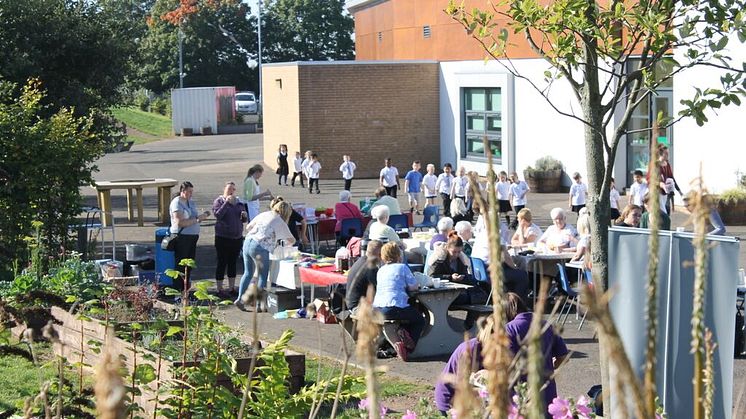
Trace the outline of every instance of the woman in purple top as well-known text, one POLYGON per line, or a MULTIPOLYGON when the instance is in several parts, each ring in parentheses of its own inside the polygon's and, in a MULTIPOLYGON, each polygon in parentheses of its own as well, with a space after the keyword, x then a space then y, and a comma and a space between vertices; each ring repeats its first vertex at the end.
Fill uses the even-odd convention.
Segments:
POLYGON ((245 204, 241 203, 236 196, 236 184, 230 180, 225 186, 223 194, 217 197, 213 204, 213 212, 216 218, 215 231, 215 246, 217 254, 217 263, 215 276, 218 295, 224 296, 223 281, 227 270, 228 282, 228 293, 235 293, 236 263, 243 244, 243 223, 247 221, 247 213, 245 204))
POLYGON ((435 244, 441 242, 447 242, 449 234, 452 230, 454 225, 453 219, 449 217, 444 217, 438 220, 437 226, 438 234, 436 234, 432 237, 429 245, 431 250, 435 250, 435 244))
MULTIPOLYGON (((461 356, 472 356, 474 362, 472 362, 474 372, 484 368, 482 363, 481 344, 480 340, 489 337, 485 332, 492 329, 491 317, 488 317, 485 327, 480 333, 479 338, 474 338, 458 346, 451 356, 435 386, 435 402, 438 409, 442 412, 446 412, 452 408, 451 402, 454 395, 454 388, 443 379, 448 375, 458 375, 457 367, 461 356)), ((564 361, 568 354, 568 350, 562 338, 554 333, 553 327, 548 327, 541 337, 542 351, 545 355, 543 368, 544 376, 548 382, 543 392, 545 409, 557 395, 556 385, 552 377, 555 369, 564 361)), ((533 316, 519 296, 514 293, 507 293, 503 305, 508 322, 506 329, 509 340, 509 346, 514 355, 519 352, 521 344, 528 332, 533 316)), ((525 373, 520 379, 526 381, 525 373)), ((552 416, 547 413, 547 418, 552 416)))

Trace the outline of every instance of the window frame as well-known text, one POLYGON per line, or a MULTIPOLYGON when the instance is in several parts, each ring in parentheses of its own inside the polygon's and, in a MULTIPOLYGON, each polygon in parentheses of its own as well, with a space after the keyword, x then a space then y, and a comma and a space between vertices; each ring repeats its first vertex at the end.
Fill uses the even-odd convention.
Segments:
POLYGON ((501 86, 481 87, 461 87, 461 120, 462 124, 460 143, 460 159, 481 162, 487 162, 487 158, 485 154, 483 144, 481 154, 469 151, 469 142, 477 137, 483 141, 487 137, 491 149, 493 143, 499 143, 498 150, 501 152, 499 157, 493 153, 493 163, 499 165, 505 162, 505 142, 504 127, 505 121, 502 109, 502 102, 506 93, 505 89, 501 86), (467 95, 471 92, 476 90, 483 90, 485 99, 484 110, 471 110, 467 109, 467 95), (469 118, 475 116, 483 118, 483 130, 470 130, 468 124, 469 118), (498 131, 493 131, 489 129, 489 119, 496 117, 499 123, 498 131), (496 91, 498 95, 498 103, 492 103, 493 94, 496 91))

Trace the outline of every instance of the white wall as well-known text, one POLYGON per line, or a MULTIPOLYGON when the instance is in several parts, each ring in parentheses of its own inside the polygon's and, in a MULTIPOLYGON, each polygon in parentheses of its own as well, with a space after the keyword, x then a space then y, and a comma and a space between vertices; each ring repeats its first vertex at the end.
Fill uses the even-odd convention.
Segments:
POLYGON ((201 133, 201 128, 209 126, 214 134, 218 133, 218 116, 216 96, 216 87, 205 87, 203 88, 194 88, 172 89, 171 93, 172 109, 172 124, 174 132, 180 135, 182 128, 191 128, 194 134, 201 133))

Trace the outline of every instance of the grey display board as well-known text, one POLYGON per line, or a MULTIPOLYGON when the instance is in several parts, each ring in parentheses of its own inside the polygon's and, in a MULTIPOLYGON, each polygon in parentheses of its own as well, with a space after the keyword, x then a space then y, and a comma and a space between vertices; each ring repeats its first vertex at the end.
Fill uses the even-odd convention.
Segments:
MULTIPOLYGON (((684 419, 693 418, 693 356, 690 352, 694 275, 694 249, 692 243, 693 233, 661 231, 659 237, 658 300, 658 336, 656 381, 659 395, 669 418, 684 419)), ((612 316, 623 341, 625 350, 633 366, 641 378, 646 346, 645 309, 647 302, 646 288, 650 230, 618 227, 609 229, 609 284, 614 293, 610 305, 612 316)), ((739 241, 732 237, 707 236, 708 251, 705 322, 718 346, 714 355, 715 383, 713 418, 728 419, 732 418, 733 388, 733 361, 736 291, 739 278, 738 265, 739 241)), ((612 407, 617 403, 612 390, 612 407)))

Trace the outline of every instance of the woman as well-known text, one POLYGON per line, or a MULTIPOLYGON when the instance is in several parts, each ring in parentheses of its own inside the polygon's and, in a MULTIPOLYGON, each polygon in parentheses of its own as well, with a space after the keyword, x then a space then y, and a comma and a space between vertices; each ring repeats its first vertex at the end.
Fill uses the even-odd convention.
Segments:
POLYGON ((393 228, 387 225, 389 218, 389 208, 383 205, 374 207, 371 211, 371 216, 376 220, 368 225, 368 238, 371 240, 377 240, 385 242, 393 242, 402 247, 403 243, 393 228))
MULTIPOLYGON (((469 374, 483 369, 482 346, 487 339, 492 339, 493 327, 491 315, 486 320, 477 337, 469 340, 459 345, 451 356, 435 386, 434 396, 436 407, 445 415, 453 406, 452 402, 455 392, 453 385, 445 378, 459 375, 458 367, 463 364, 463 356, 469 357, 472 361, 469 374)), ((556 383, 553 378, 554 372, 568 356, 569 352, 562 338, 556 334, 553 327, 542 327, 543 332, 541 338, 543 362, 542 372, 545 378, 546 386, 543 391, 544 407, 546 408, 557 395, 556 383)), ((503 302, 503 309, 507 320, 506 331, 509 341, 509 345, 514 356, 525 352, 520 350, 527 334, 532 319, 532 315, 521 298, 513 293, 507 293, 503 302)), ((527 377, 522 373, 520 381, 525 382, 527 377)), ((520 362, 513 365, 524 365, 520 362)))
MULTIPOLYGON (((335 204, 335 218, 336 216, 335 234, 338 238, 340 236, 342 221, 351 218, 357 218, 362 220, 363 216, 356 204, 350 203, 351 195, 350 191, 344 190, 339 192, 339 202, 335 204)), ((362 234, 362 230, 356 233, 358 234, 362 234)))
POLYGON ((228 288, 227 292, 231 294, 235 293, 236 264, 243 242, 243 223, 248 220, 244 205, 240 203, 236 195, 236 187, 234 182, 230 181, 226 184, 222 195, 218 196, 213 203, 213 212, 216 218, 214 243, 217 255, 217 263, 215 276, 217 292, 220 297, 224 295, 223 283, 226 270, 228 278, 228 288))
POLYGON ((179 194, 171 202, 169 208, 169 212, 171 216, 170 234, 178 234, 174 251, 175 265, 177 270, 181 271, 183 268, 184 276, 180 279, 174 280, 174 288, 181 291, 188 290, 190 287, 189 271, 184 267, 182 267, 178 264, 184 259, 194 259, 196 255, 196 247, 199 236, 200 226, 200 222, 204 221, 210 214, 209 210, 199 215, 194 201, 191 199, 193 194, 193 184, 188 181, 184 181, 180 186, 179 194))
MULTIPOLYGON (((307 235, 307 223, 304 217, 294 209, 292 208, 290 216, 287 222, 288 227, 294 239, 299 251, 303 251, 310 242, 307 235)), ((270 201, 270 209, 280 202, 285 201, 283 197, 277 196, 270 201)), ((289 203, 292 207, 292 203, 289 203)))
POLYGON ((270 211, 263 212, 253 219, 246 227, 247 233, 243 247, 244 271, 239 287, 239 298, 233 303, 241 310, 245 310, 244 304, 250 304, 254 299, 259 298, 258 311, 266 311, 266 286, 269 274, 270 263, 269 256, 274 250, 281 239, 287 244, 293 245, 295 241, 287 225, 293 208, 289 203, 281 201, 272 206, 270 211), (252 280, 255 268, 258 274, 258 283, 252 280))
POLYGON ((553 222, 547 229, 539 239, 539 243, 545 244, 549 250, 560 252, 565 250, 574 248, 577 242, 577 232, 574 227, 566 222, 566 214, 564 210, 557 207, 550 210, 550 216, 553 222))
POLYGON ((284 185, 287 186, 287 177, 289 173, 289 168, 287 146, 284 144, 280 144, 276 161, 277 159, 278 168, 276 172, 278 175, 278 185, 282 185, 284 179, 284 185))
POLYGON ((244 192, 243 196, 247 204, 247 209, 250 222, 260 213, 260 200, 272 200, 272 195, 270 191, 261 192, 261 189, 258 180, 262 176, 264 169, 259 163, 250 168, 244 181, 244 192))
MULTIPOLYGON (((658 146, 658 157, 660 178, 659 181, 659 188, 665 208, 666 213, 670 215, 674 209, 674 188, 681 196, 682 192, 673 175, 673 170, 669 160, 669 152, 668 148, 665 144, 659 143, 658 146)), ((648 179, 648 183, 650 184, 650 179, 648 179)))
POLYGON ((579 236, 579 240, 576 247, 576 251, 571 261, 589 261, 590 249, 590 216, 588 212, 581 212, 581 213, 577 221, 577 228, 579 236))
POLYGON ((458 235, 462 240, 464 244, 463 252, 468 256, 471 256, 472 246, 469 242, 473 236, 473 228, 470 222, 466 221, 460 221, 454 225, 454 229, 458 235))
POLYGON ((451 219, 454 224, 458 223, 460 221, 468 220, 467 209, 464 201, 461 197, 456 197, 451 201, 450 208, 451 219))
POLYGON ((435 243, 446 242, 449 234, 452 231, 454 223, 450 217, 444 217, 438 220, 437 227, 438 233, 434 235, 431 239, 429 246, 431 250, 435 249, 435 243))
POLYGON ((381 250, 381 260, 384 265, 379 268, 376 277, 376 293, 372 305, 381 312, 386 319, 401 320, 406 323, 401 325, 396 336, 389 336, 398 355, 403 361, 407 361, 408 354, 415 349, 416 344, 425 325, 425 321, 421 313, 414 307, 409 304, 407 291, 417 291, 418 284, 409 267, 401 262, 401 251, 396 243, 386 243, 381 250))
POLYGON ((451 231, 445 245, 436 247, 433 253, 430 266, 428 266, 427 273, 428 277, 439 277, 446 280, 451 280, 455 282, 462 282, 471 283, 471 265, 468 258, 463 252, 464 242, 455 231, 451 231))
POLYGON ((527 207, 522 209, 517 212, 517 219, 518 223, 516 231, 511 239, 511 244, 515 247, 517 247, 535 244, 538 239, 542 236, 541 228, 532 222, 532 213, 527 207))
POLYGON ((622 212, 620 217, 616 220, 615 224, 616 226, 631 227, 639 227, 642 214, 642 210, 639 206, 635 205, 627 205, 622 212))

